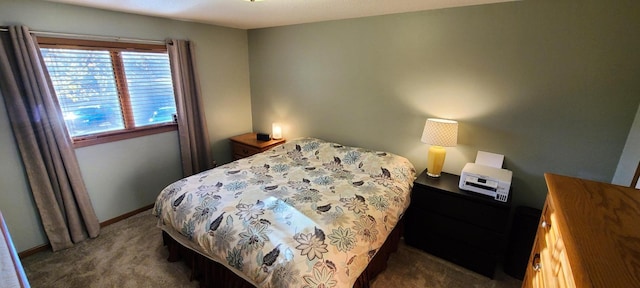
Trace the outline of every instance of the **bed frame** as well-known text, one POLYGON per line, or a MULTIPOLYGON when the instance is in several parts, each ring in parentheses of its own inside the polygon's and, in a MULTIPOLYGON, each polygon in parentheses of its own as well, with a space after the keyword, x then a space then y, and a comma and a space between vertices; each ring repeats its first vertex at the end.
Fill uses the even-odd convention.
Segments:
MULTIPOLYGON (((163 242, 169 251, 168 262, 175 262, 182 259, 191 270, 190 281, 196 280, 200 282, 200 287, 250 288, 254 286, 222 265, 184 246, 174 239, 167 233, 163 230, 163 242)), ((397 251, 398 245, 402 234, 404 221, 401 219, 389 235, 383 245, 379 250, 366 268, 357 279, 353 287, 356 288, 366 288, 370 287, 370 282, 380 273, 386 269, 388 260, 391 254, 397 251)))

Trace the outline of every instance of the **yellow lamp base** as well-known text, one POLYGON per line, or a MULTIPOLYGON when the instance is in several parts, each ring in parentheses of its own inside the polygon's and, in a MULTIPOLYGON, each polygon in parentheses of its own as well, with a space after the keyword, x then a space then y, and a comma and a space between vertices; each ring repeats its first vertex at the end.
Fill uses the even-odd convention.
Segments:
POLYGON ((427 175, 431 177, 440 177, 442 170, 446 154, 445 148, 441 146, 430 146, 428 153, 427 170, 427 175))

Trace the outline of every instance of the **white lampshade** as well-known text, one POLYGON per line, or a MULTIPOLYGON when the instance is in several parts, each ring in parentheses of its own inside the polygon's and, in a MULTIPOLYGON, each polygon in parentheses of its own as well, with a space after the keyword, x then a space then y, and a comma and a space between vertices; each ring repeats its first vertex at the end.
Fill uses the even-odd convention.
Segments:
POLYGON ((427 175, 433 177, 440 177, 446 155, 446 151, 443 146, 457 146, 458 122, 451 120, 430 118, 426 121, 421 140, 422 142, 433 145, 429 149, 427 161, 427 175))
POLYGON ((280 124, 278 123, 273 123, 272 126, 272 138, 275 139, 281 139, 282 137, 282 128, 280 124))
POLYGON ((424 128, 421 139, 423 143, 429 144, 437 146, 450 147, 457 145, 458 125, 458 121, 442 119, 430 118, 426 122, 424 128))

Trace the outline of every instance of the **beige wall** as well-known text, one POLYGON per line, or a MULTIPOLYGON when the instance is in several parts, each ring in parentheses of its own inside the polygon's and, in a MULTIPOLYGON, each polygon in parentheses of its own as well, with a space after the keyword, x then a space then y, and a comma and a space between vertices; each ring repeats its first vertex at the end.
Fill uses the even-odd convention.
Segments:
MULTIPOLYGON (((78 7, 41 1, 24 1, 0 0, 0 25, 20 24, 29 26, 32 30, 161 40, 169 38, 191 39, 195 45, 206 116, 214 158, 221 164, 231 160, 228 137, 250 131, 252 127, 251 118, 247 34, 245 30, 235 29, 78 7)), ((176 132, 161 134, 81 148, 76 150, 84 179, 99 220, 104 221, 153 203, 160 189, 181 177, 180 157, 176 132)), ((6 113, 0 113, 0 207, 19 251, 47 243, 24 174, 21 160, 17 150, 6 113)), ((12 108, 4 106, 4 101, 0 101, 0 111, 12 108)))
POLYGON ((464 163, 473 161, 478 150, 504 154, 507 168, 514 172, 513 187, 515 203, 541 208, 546 191, 542 173, 550 172, 609 182, 612 178, 640 100, 640 36, 640 5, 637 1, 565 0, 537 0, 496 4, 253 30, 249 30, 249 51, 251 79, 253 126, 255 130, 269 131, 271 121, 285 123, 284 137, 312 136, 347 144, 389 151, 405 156, 421 171, 425 168, 428 147, 420 142, 422 128, 427 117, 453 118, 460 121, 459 146, 449 149, 444 171, 459 174, 464 163))

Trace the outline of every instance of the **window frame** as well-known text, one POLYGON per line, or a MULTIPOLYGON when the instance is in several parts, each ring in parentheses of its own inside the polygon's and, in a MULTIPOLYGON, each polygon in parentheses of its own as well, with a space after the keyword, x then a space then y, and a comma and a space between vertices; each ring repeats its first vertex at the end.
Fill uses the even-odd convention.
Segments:
POLYGON ((129 97, 129 91, 127 85, 121 56, 119 52, 162 52, 167 53, 167 49, 165 45, 155 44, 103 41, 79 39, 47 37, 38 37, 37 40, 40 48, 75 49, 109 51, 112 61, 112 66, 114 70, 114 78, 118 92, 118 96, 121 110, 123 114, 124 129, 90 134, 73 137, 69 135, 74 147, 77 148, 106 143, 139 137, 172 131, 176 131, 178 127, 177 122, 163 123, 138 127, 134 127, 133 114, 129 97))

